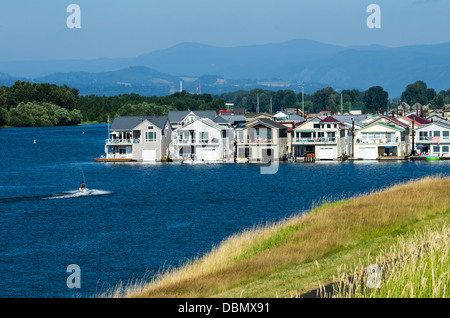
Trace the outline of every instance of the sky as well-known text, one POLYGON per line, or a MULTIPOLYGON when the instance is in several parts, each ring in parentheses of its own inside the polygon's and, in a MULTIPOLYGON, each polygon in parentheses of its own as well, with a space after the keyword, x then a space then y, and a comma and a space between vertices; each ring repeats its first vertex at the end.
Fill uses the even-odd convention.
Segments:
POLYGON ((167 48, 182 42, 194 42, 224 47, 271 43, 303 38, 342 46, 375 44, 393 47, 418 44, 429 44, 450 42, 450 20, 447 16, 450 11, 450 1, 446 0, 259 0, 71 0, 3 0, 0 6, 0 61, 109 58, 128 58, 167 48), (381 28, 367 28, 367 19, 372 13, 365 11, 370 4, 376 4, 380 7, 381 28), (80 28, 68 28, 66 21, 70 14, 66 10, 71 3, 80 6, 80 28))

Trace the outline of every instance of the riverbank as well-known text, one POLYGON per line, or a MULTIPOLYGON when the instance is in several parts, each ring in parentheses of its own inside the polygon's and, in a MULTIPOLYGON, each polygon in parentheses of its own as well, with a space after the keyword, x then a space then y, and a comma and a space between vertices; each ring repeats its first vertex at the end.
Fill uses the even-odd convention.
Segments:
POLYGON ((166 271, 150 282, 139 282, 126 286, 123 291, 122 286, 99 296, 114 297, 297 297, 324 284, 331 282, 338 266, 345 264, 350 268, 354 266, 366 266, 376 261, 367 255, 376 255, 380 250, 395 243, 399 235, 434 224, 438 226, 447 223, 450 210, 450 178, 439 177, 433 178, 428 177, 399 185, 363 196, 355 197, 348 200, 324 204, 307 214, 295 216, 278 223, 255 227, 235 235, 227 239, 205 256, 191 261, 181 267, 166 271))

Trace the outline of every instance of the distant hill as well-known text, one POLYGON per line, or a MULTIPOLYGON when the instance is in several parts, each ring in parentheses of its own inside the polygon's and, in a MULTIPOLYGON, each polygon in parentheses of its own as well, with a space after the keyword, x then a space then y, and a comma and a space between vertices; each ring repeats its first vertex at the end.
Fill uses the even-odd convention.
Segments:
POLYGON ((78 87, 85 92, 95 88, 101 91, 122 90, 132 87, 137 90, 147 87, 154 87, 156 91, 168 91, 172 84, 178 89, 180 78, 190 78, 191 82, 183 82, 183 87, 195 88, 200 78, 203 90, 209 90, 217 92, 230 89, 235 90, 246 86, 251 87, 270 80, 298 83, 304 82, 317 83, 319 88, 329 85, 338 88, 349 88, 366 89, 377 84, 386 89, 392 97, 399 96, 406 86, 418 80, 422 80, 438 91, 450 88, 450 79, 447 75, 450 70, 450 43, 430 45, 420 45, 391 48, 377 45, 348 47, 326 44, 309 40, 298 39, 279 43, 232 47, 220 47, 194 43, 182 43, 164 50, 160 50, 128 59, 109 59, 50 61, 0 62, 0 72, 10 74, 9 80, 16 77, 28 78, 38 81, 49 80, 78 87), (203 83, 201 77, 205 74, 213 74, 216 83, 203 83))
MULTIPOLYGON (((216 75, 188 76, 176 76, 162 73, 146 67, 130 67, 122 70, 94 73, 84 72, 54 73, 46 76, 34 78, 22 78, 14 77, 0 72, 0 85, 11 86, 16 80, 36 82, 37 83, 49 83, 59 85, 67 85, 71 87, 79 89, 81 95, 88 95, 109 96, 134 93, 145 96, 164 96, 177 92, 181 89, 191 93, 196 93, 198 92, 218 95, 227 92, 233 92, 239 90, 250 90, 256 88, 260 88, 270 90, 280 90, 291 89, 298 93, 301 89, 300 83, 282 81, 278 79, 259 81, 254 79, 242 80, 227 80, 220 76, 216 75)), ((304 83, 304 89, 305 93, 311 93, 326 86, 326 85, 318 83, 304 83)))

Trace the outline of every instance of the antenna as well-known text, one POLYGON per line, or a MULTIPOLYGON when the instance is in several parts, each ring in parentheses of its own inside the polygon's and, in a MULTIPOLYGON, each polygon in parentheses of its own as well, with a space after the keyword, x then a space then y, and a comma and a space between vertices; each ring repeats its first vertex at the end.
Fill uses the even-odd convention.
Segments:
POLYGON ((197 85, 197 91, 196 92, 197 94, 201 94, 201 83, 200 78, 197 85))

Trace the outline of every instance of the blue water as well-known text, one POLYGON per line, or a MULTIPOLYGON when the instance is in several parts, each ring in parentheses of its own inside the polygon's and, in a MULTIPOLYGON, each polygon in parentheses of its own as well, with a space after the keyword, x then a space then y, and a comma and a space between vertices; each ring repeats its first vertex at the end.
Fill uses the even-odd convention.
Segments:
POLYGON ((278 220, 305 210, 325 199, 337 199, 377 189, 399 182, 428 175, 450 174, 450 161, 428 162, 282 163, 275 175, 261 175, 259 165, 230 164, 197 166, 170 164, 116 164, 94 163, 93 159, 103 154, 107 129, 105 125, 89 125, 74 127, 0 129, 0 297, 91 297, 121 281, 125 283, 144 277, 149 277, 165 266, 173 266, 206 252, 230 235, 259 223, 278 220), (69 289, 65 283, 69 275, 66 270, 71 263, 81 267, 81 289, 69 289), (75 192, 83 179, 83 172, 88 186, 96 195, 78 196, 75 192))

